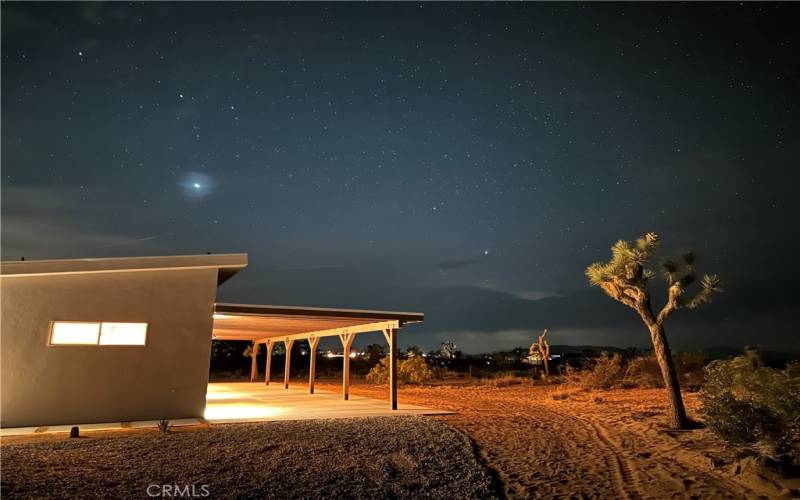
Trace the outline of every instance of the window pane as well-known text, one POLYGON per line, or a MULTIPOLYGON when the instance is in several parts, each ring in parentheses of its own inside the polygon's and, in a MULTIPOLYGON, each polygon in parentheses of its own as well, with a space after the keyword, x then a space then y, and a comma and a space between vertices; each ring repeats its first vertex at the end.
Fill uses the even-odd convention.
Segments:
POLYGON ((102 325, 99 344, 104 345, 145 345, 147 327, 147 323, 108 323, 104 322, 102 325))
POLYGON ((53 345, 83 345, 87 344, 94 345, 98 343, 98 335, 100 327, 100 323, 62 322, 54 322, 52 329, 50 343, 53 345))

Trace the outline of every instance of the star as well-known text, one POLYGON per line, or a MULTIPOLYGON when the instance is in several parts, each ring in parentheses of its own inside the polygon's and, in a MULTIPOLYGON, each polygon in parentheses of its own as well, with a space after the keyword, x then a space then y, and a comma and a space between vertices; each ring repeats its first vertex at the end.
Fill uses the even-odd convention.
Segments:
POLYGON ((489 254, 489 250, 484 250, 483 253, 486 256, 490 255, 489 254))
POLYGON ((211 194, 215 184, 212 178, 206 174, 195 172, 188 172, 179 184, 183 189, 184 195, 190 198, 197 199, 201 199, 211 194))

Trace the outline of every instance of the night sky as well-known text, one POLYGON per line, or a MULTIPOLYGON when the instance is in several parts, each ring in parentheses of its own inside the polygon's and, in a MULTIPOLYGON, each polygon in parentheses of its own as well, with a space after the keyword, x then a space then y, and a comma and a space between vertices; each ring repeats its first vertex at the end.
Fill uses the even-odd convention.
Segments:
MULTIPOLYGON (((665 253, 695 249, 701 271, 721 274, 726 292, 702 310, 677 312, 666 328, 675 349, 758 344, 770 350, 798 347, 798 203, 800 60, 800 7, 796 4, 314 4, 126 4, 2 3, 2 259, 20 259, 248 252, 251 266, 219 289, 219 301, 423 311, 427 323, 404 330, 400 343, 432 348, 451 338, 467 353, 528 345, 547 326, 554 344, 649 345, 649 336, 635 313, 588 286, 583 270, 591 262, 607 258, 612 242, 654 230, 662 236, 665 253)), ((361 342, 383 341, 379 333, 361 342)))

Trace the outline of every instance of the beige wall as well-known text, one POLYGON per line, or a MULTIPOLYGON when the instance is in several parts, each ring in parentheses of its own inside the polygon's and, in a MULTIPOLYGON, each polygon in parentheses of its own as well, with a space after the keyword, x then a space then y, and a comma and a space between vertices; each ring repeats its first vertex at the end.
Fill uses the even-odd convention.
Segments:
POLYGON ((5 427, 145 420, 203 416, 209 370, 213 308, 217 284, 217 269, 191 269, 18 277, 0 276, 1 319, 0 324, 0 392, 0 426, 5 427), (48 346, 50 322, 55 320, 111 321, 116 322, 148 322, 146 346, 48 346))

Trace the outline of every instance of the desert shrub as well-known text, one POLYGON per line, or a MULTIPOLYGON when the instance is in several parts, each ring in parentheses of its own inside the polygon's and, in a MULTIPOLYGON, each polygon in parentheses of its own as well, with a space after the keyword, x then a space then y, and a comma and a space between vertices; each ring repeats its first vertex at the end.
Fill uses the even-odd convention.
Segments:
POLYGON ((610 355, 604 351, 600 357, 595 360, 594 364, 581 370, 568 370, 568 378, 585 389, 609 389, 621 386, 625 373, 625 365, 622 356, 617 353, 610 355))
MULTIPOLYGON (((635 357, 628 362, 625 372, 623 383, 624 387, 651 388, 664 388, 664 383, 658 362, 654 354, 650 353, 649 355, 635 357)), ((699 390, 702 384, 704 375, 703 371, 705 360, 703 353, 686 352, 684 353, 673 353, 673 359, 681 388, 689 390, 699 390)))
POLYGON ((701 410, 707 427, 731 444, 751 449, 764 459, 770 459, 782 464, 800 465, 800 363, 791 363, 781 370, 764 366, 757 352, 748 349, 744 355, 728 360, 721 360, 710 363, 705 370, 705 380, 701 396, 702 406, 701 410))
POLYGON ((480 384, 497 388, 506 387, 513 385, 518 385, 524 383, 527 379, 523 377, 516 376, 513 372, 502 372, 490 377, 483 377, 480 384))
POLYGON ((446 367, 440 366, 432 366, 430 367, 434 380, 448 380, 461 379, 465 378, 465 373, 450 369, 446 367))
POLYGON ((695 391, 700 390, 703 384, 705 376, 704 369, 707 362, 705 355, 701 352, 682 352, 673 354, 673 358, 681 386, 683 389, 695 391))
POLYGON ((664 387, 663 378, 656 358, 652 354, 648 356, 639 356, 630 360, 626 369, 623 383, 625 387, 654 388, 659 388, 664 387))
POLYGON ((490 386, 496 388, 522 384, 530 380, 528 377, 520 376, 514 371, 499 371, 499 372, 481 378, 481 385, 490 386))
MULTIPOLYGON (((428 366, 424 358, 416 356, 405 360, 398 360, 398 379, 404 382, 409 383, 421 384, 428 382, 434 378, 434 373, 428 366)), ((374 366, 366 376, 366 380, 371 383, 378 384, 386 384, 389 380, 389 357, 384 357, 374 366)))
POLYGON ((398 367, 398 377, 402 380, 409 383, 420 384, 427 382, 433 379, 433 373, 427 364, 424 358, 420 357, 414 357, 401 361, 398 367))
POLYGON ((366 376, 366 381, 375 384, 384 384, 388 383, 389 377, 389 361, 388 357, 383 357, 375 366, 374 365, 366 376))
POLYGON ((172 427, 172 425, 169 420, 165 419, 161 419, 163 420, 159 420, 158 425, 159 432, 163 434, 169 433, 172 427))

